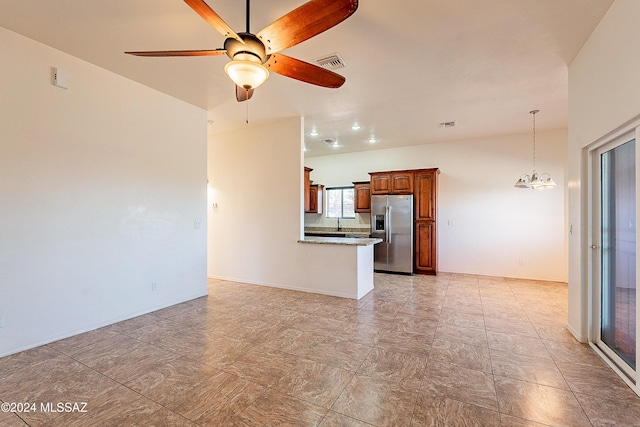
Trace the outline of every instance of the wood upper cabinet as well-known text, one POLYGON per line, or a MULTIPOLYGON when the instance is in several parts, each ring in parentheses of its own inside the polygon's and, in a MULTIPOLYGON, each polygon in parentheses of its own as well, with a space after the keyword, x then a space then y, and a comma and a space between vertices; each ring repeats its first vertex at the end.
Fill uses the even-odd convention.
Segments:
POLYGON ((355 204, 354 209, 356 213, 367 213, 371 211, 370 206, 371 202, 370 181, 363 181, 359 182, 353 182, 354 186, 354 194, 355 204))
POLYGON ((430 220, 435 221, 436 217, 437 176, 439 172, 438 169, 426 169, 415 172, 415 220, 430 220))
POLYGON ((371 177, 370 184, 371 189, 370 192, 372 195, 383 194, 412 194, 414 185, 414 175, 413 171, 394 171, 392 172, 380 172, 370 173, 371 177))
POLYGON ((311 184, 309 194, 310 203, 309 210, 305 212, 311 213, 322 214, 323 210, 323 198, 324 186, 317 184, 311 184))
POLYGON ((373 195, 385 194, 389 194, 391 190, 391 173, 384 172, 382 173, 370 173, 371 176, 370 181, 370 194, 373 195))
POLYGON ((310 209, 310 186, 311 182, 310 177, 310 173, 313 169, 312 168, 304 167, 304 212, 308 212, 310 209))

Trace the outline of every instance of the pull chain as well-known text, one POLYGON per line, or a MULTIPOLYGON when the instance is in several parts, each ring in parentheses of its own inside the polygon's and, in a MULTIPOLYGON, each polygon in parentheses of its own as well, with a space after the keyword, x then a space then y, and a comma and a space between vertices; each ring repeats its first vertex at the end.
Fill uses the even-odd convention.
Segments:
POLYGON ((249 89, 245 89, 246 91, 246 98, 247 96, 246 103, 246 124, 250 123, 249 122, 249 89))

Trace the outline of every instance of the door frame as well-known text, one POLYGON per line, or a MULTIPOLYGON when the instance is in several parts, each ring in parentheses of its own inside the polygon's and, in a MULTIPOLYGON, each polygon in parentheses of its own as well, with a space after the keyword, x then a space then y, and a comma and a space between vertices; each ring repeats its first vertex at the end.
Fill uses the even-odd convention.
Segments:
MULTIPOLYGON (((640 363, 636 362, 636 370, 631 369, 622 359, 605 345, 601 348, 597 343, 600 339, 600 282, 601 278, 600 261, 601 254, 600 225, 600 154, 634 139, 637 144, 640 133, 640 115, 624 125, 604 136, 585 148, 588 160, 587 177, 587 196, 588 236, 584 249, 587 253, 588 309, 588 341, 593 350, 640 396, 640 363)), ((636 186, 636 225, 640 216, 640 198, 638 194, 640 187, 640 150, 636 144, 636 154, 635 158, 636 170, 635 176, 636 186)), ((640 324, 640 310, 636 309, 636 357, 640 356, 640 344, 638 328, 640 324)), ((636 271, 636 302, 640 294, 640 271, 636 271)), ((640 251, 636 251, 636 268, 640 267, 640 251)))

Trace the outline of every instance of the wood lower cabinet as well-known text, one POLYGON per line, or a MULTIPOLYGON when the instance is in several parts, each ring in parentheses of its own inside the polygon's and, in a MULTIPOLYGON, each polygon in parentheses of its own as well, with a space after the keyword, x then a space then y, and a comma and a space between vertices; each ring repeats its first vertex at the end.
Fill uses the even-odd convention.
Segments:
POLYGON ((323 210, 323 198, 324 186, 317 184, 311 184, 309 192, 309 209, 306 213, 311 213, 322 214, 323 210))
POLYGON ((415 234, 414 241, 415 248, 414 255, 414 273, 431 274, 435 275, 437 271, 436 242, 436 225, 435 221, 416 221, 414 224, 414 230, 415 234))
POLYGON ((371 189, 371 195, 384 194, 414 194, 414 273, 435 275, 437 271, 437 226, 436 222, 437 208, 437 180, 439 171, 436 167, 431 169, 424 169, 376 172, 370 173, 371 179, 370 183, 371 189))
POLYGON ((360 182, 353 182, 354 186, 354 211, 357 213, 367 213, 371 212, 371 202, 370 181, 362 181, 360 182))

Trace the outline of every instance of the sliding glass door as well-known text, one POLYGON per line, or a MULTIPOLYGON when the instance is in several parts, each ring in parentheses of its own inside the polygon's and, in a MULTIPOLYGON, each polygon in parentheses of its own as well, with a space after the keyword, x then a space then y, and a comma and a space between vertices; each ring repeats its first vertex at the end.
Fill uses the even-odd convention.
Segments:
POLYGON ((613 362, 631 378, 635 378, 637 338, 636 241, 636 158, 635 139, 624 138, 597 150, 596 180, 594 187, 595 209, 599 210, 594 217, 599 219, 595 225, 593 249, 598 250, 594 255, 598 277, 593 278, 600 283, 596 293, 599 322, 596 344, 613 362))

